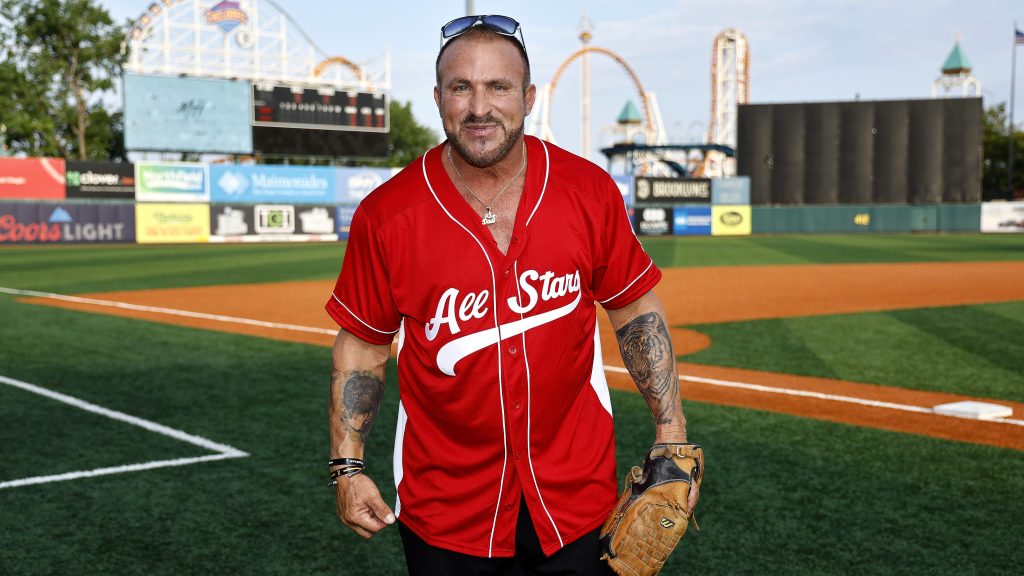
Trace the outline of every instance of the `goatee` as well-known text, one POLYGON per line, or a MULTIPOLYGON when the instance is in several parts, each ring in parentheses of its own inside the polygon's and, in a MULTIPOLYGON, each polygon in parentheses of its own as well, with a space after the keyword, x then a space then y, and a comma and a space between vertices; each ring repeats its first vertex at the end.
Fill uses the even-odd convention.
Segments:
MULTIPOLYGON (((460 137, 458 132, 445 131, 449 142, 466 162, 477 168, 484 168, 492 166, 507 156, 524 132, 524 121, 511 131, 506 133, 506 136, 495 151, 489 154, 482 154, 472 151, 460 137)), ((481 118, 470 115, 463 119, 461 126, 476 124, 495 124, 499 126, 504 125, 491 115, 481 118)))

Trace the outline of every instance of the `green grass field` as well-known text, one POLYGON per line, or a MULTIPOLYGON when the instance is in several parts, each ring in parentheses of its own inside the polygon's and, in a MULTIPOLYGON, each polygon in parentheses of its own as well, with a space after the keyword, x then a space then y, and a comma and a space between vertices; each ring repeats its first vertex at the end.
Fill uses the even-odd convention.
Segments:
MULTIPOLYGON (((26 304, 0 293, 0 374, 243 450, 247 457, 0 490, 0 574, 404 574, 399 536, 392 528, 366 543, 336 522, 325 470, 328 349, 311 346, 26 304)), ((1024 559, 1017 523, 1024 514, 1024 453, 770 413, 691 402, 686 405, 691 436, 705 446, 709 466, 698 514, 701 530, 689 532, 663 574, 1018 574, 1024 559)), ((1024 303, 1014 303, 696 326, 715 343, 686 361, 798 373, 1017 400, 1024 400, 1024 303), (881 346, 864 334, 882 335, 881 346)), ((313 245, 0 248, 0 286, 64 293, 334 277, 341 261, 342 245, 313 245)), ((209 450, 13 387, 0 385, 0 481, 161 460, 207 456, 209 450)), ((1024 237, 914 235, 655 240, 646 244, 661 266, 992 260, 1024 259, 1024 237)), ((640 395, 613 391, 620 471, 637 462, 654 437, 649 415, 640 395)), ((398 388, 392 374, 367 458, 386 500, 393 501, 391 458, 398 388)))

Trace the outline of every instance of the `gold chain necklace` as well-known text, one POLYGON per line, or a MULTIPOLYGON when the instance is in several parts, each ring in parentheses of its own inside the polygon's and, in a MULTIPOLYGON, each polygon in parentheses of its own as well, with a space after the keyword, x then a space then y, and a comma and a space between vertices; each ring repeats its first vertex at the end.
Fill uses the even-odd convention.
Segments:
POLYGON ((448 145, 447 154, 449 162, 456 174, 459 181, 469 194, 487 210, 481 221, 484 226, 496 223, 496 216, 492 211, 491 207, 506 190, 508 190, 523 172, 526 166, 527 160, 524 141, 522 148, 523 152, 523 161, 519 170, 515 175, 492 199, 490 203, 483 202, 472 190, 464 180, 452 159, 451 150, 451 144, 448 145))

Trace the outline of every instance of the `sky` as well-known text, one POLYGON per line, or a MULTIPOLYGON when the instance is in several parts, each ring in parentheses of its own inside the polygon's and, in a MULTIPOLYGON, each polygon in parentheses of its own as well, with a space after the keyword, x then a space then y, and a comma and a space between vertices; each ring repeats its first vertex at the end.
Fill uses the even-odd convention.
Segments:
MULTIPOLYGON (((702 141, 709 124, 712 39, 723 29, 738 28, 750 44, 750 103, 763 103, 930 98, 932 84, 958 38, 981 84, 985 107, 1009 101, 1014 20, 1024 30, 1024 0, 660 0, 471 0, 476 13, 509 15, 520 22, 531 61, 533 80, 539 87, 550 81, 556 69, 580 47, 578 27, 584 16, 592 23, 593 45, 618 53, 636 72, 646 90, 655 92, 670 143, 702 141)), ((276 1, 325 53, 364 63, 391 52, 392 98, 411 103, 416 120, 443 135, 432 95, 440 25, 467 12, 467 0, 381 0, 366 2, 280 0, 276 1)), ((628 99, 640 104, 634 85, 617 62, 596 54, 591 57, 591 159, 600 162, 599 148, 612 142, 609 130, 628 99)), ((580 67, 578 59, 563 74, 551 106, 553 136, 559 145, 577 153, 581 150, 580 67)), ((151 2, 136 0, 98 0, 119 21, 137 18, 151 2)), ((1024 48, 1018 54, 1016 125, 1024 119, 1023 98, 1024 48)))

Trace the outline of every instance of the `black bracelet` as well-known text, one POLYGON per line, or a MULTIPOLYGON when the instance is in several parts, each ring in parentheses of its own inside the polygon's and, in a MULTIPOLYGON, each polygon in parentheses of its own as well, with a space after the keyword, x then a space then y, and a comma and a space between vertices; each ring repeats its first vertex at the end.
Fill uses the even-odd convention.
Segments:
POLYGON ((355 458, 338 458, 329 460, 328 465, 330 466, 334 466, 338 465, 343 466, 349 466, 351 465, 363 467, 365 462, 361 459, 355 458))

